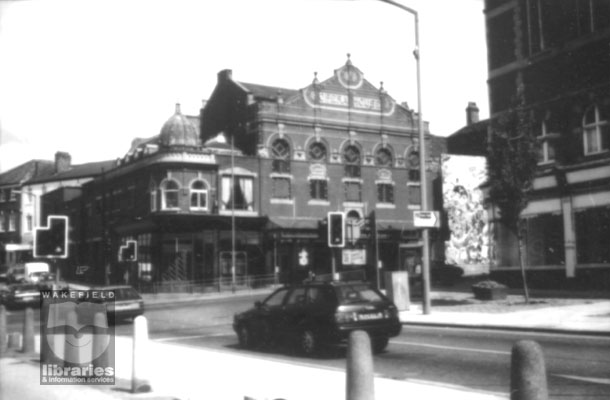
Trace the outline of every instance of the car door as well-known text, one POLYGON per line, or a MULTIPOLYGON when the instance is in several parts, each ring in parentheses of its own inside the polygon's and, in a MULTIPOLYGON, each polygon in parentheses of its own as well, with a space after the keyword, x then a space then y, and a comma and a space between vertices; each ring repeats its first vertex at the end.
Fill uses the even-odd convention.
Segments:
POLYGON ((270 336, 277 336, 285 324, 283 320, 284 318, 283 313, 286 296, 289 292, 288 288, 283 288, 275 292, 262 302, 258 308, 256 320, 254 324, 256 329, 263 337, 267 338, 270 336))
POLYGON ((292 289, 287 296, 285 304, 283 308, 283 317, 282 324, 279 328, 280 334, 287 336, 293 335, 302 325, 307 319, 305 303, 306 305, 306 287, 298 286, 292 289))

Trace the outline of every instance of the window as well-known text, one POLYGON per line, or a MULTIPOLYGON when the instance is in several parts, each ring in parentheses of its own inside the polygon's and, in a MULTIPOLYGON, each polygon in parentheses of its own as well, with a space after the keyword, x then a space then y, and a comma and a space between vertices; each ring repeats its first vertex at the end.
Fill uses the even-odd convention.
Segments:
POLYGON ((361 183, 357 181, 344 181, 345 195, 345 201, 350 202, 362 202, 362 196, 361 183))
POLYGON ((156 186, 153 181, 153 183, 151 183, 149 188, 150 200, 150 211, 152 212, 157 211, 157 190, 156 186))
POLYGON ((281 306, 283 303, 285 298, 288 291, 287 289, 282 289, 269 296, 266 300, 264 300, 263 304, 268 307, 274 307, 281 306))
POLYGON ((387 203, 394 204, 394 186, 390 183, 377 183, 377 201, 381 203, 387 203))
POLYGON ((575 213, 577 260, 578 264, 606 264, 610 263, 610 247, 607 240, 610 236, 610 207, 605 207, 596 207, 582 210, 575 213))
POLYGON ((309 183, 310 185, 310 195, 311 199, 318 200, 328 200, 328 183, 326 179, 310 179, 309 183))
POLYGON ((16 231, 16 227, 17 219, 16 214, 12 213, 9 216, 9 223, 8 230, 9 232, 13 232, 16 231))
POLYGON ((305 304, 306 298, 305 294, 306 288, 302 287, 298 288, 296 288, 291 291, 286 301, 286 305, 301 305, 305 304))
POLYGON ((325 147, 323 143, 317 142, 311 145, 309 149, 309 156, 311 160, 319 162, 323 162, 326 161, 327 155, 326 147, 325 147))
POLYGON ((541 214, 534 217, 527 218, 526 223, 526 243, 527 259, 528 265, 535 266, 561 265, 565 264, 564 234, 562 214, 541 214))
POLYGON ((197 180, 192 183, 190 189, 190 210, 208 210, 208 187, 206 183, 202 180, 197 180))
POLYGON ((272 181, 273 193, 273 198, 280 199, 291 199, 291 182, 290 178, 284 177, 274 177, 272 181))
POLYGON ((235 176, 234 183, 232 177, 233 176, 223 176, 222 179, 221 206, 221 210, 242 210, 253 211, 253 181, 252 177, 242 176, 235 176))
POLYGON ((163 210, 174 209, 179 209, 179 184, 174 180, 170 179, 165 181, 161 184, 162 198, 162 203, 161 207, 163 210))
POLYGON ((421 205, 421 189, 420 184, 408 184, 407 186, 408 206, 414 206, 414 208, 419 208, 421 205))
POLYGON ((381 148, 377 151, 376 158, 376 163, 378 166, 387 167, 391 167, 392 165, 393 160, 392 158, 392 154, 389 149, 385 148, 381 148))
POLYGON ((5 202, 6 200, 6 191, 4 189, 0 189, 0 202, 5 202))
POLYGON ((584 154, 587 155, 598 153, 609 149, 610 135, 610 126, 606 118, 607 116, 603 114, 599 107, 595 105, 590 107, 586 112, 583 119, 583 132, 584 154))
POLYGON ((17 194, 18 194, 16 190, 8 189, 9 193, 9 201, 17 201, 17 194))
POLYGON ((31 232, 33 228, 33 220, 32 215, 27 215, 26 218, 26 226, 27 232, 31 232))
POLYGON ((544 120, 541 125, 541 135, 537 137, 540 144, 538 159, 538 164, 553 162, 555 159, 555 152, 554 139, 555 135, 551 134, 547 131, 547 127, 548 123, 544 120))
POLYGON ((4 214, 0 214, 0 232, 5 232, 6 219, 4 214))
POLYGON ((408 168, 408 182, 420 182, 420 164, 419 151, 411 150, 408 154, 407 160, 408 162, 407 166, 408 168))
POLYGON ((290 147, 287 141, 283 139, 278 139, 273 142, 272 147, 272 171, 278 173, 290 173, 290 147))
POLYGON ((361 176, 361 155, 360 151, 355 145, 350 145, 345 148, 343 156, 344 161, 345 165, 345 177, 358 178, 361 176))

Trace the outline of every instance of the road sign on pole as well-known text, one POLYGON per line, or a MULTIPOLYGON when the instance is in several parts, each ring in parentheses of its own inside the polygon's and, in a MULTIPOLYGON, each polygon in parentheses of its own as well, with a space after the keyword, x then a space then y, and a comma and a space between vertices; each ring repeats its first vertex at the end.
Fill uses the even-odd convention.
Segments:
POLYGON ((436 228, 440 227, 440 219, 439 212, 435 211, 413 211, 414 221, 414 226, 422 228, 436 228))

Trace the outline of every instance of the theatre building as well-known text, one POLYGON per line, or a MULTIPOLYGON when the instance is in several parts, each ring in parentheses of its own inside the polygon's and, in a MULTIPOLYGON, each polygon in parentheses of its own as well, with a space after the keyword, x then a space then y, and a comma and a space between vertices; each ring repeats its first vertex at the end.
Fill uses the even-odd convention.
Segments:
MULTIPOLYGON (((364 79, 363 73, 349 60, 329 78, 321 82, 316 77, 301 90, 272 87, 235 81, 230 70, 219 71, 215 89, 197 117, 184 116, 178 107, 156 137, 134 140, 132 147, 115 167, 85 186, 78 206, 83 209, 75 239, 81 244, 77 263, 90 265, 93 280, 166 283, 186 282, 245 283, 248 277, 269 276, 282 281, 299 280, 311 273, 331 273, 333 260, 337 271, 362 270, 374 281, 379 271, 415 268, 420 261, 421 247, 420 231, 413 227, 413 211, 421 209, 421 189, 418 132, 419 115, 403 104, 399 104, 381 87, 376 87, 364 79), (341 211, 347 214, 347 247, 332 252, 327 245, 326 215, 331 211, 341 211), (118 261, 119 248, 128 240, 138 241, 137 262, 118 261)), ((425 123, 428 187, 433 188, 437 182, 440 155, 444 150, 444 138, 431 136, 425 123)), ((432 259, 443 260, 442 240, 433 232, 432 259)), ((436 194, 431 192, 429 209, 434 209, 436 194)))

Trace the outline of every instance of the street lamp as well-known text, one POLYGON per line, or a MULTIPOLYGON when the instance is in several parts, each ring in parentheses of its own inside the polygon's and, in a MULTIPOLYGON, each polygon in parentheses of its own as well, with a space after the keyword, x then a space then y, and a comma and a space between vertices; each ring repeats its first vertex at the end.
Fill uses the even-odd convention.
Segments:
MULTIPOLYGON (((420 56, 419 37, 419 20, 417 11, 392 0, 377 0, 398 8, 407 12, 414 16, 415 36, 415 48, 413 52, 416 62, 417 84, 418 129, 420 161, 420 172, 421 206, 421 211, 427 211, 428 207, 428 194, 426 176, 426 159, 425 146, 424 125, 422 113, 421 96, 420 56)), ((429 244, 429 235, 428 228, 422 228, 422 259, 423 263, 422 267, 423 289, 423 314, 430 314, 430 267, 429 244)))

